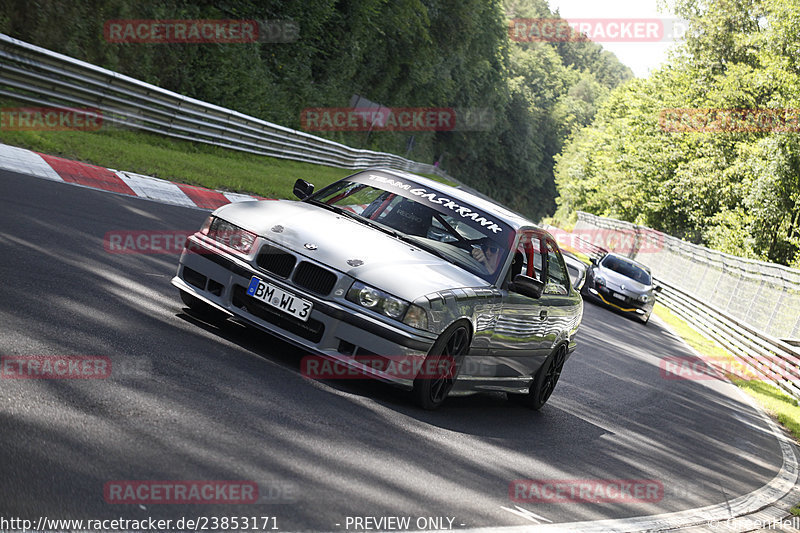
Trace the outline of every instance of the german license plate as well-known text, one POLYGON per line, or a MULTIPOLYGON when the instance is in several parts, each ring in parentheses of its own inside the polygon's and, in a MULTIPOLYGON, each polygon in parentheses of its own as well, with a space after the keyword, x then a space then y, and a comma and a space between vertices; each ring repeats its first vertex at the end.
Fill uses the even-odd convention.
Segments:
POLYGON ((614 292, 612 294, 614 298, 616 298, 623 301, 627 299, 626 298, 624 295, 614 292))
POLYGON ((313 303, 298 297, 278 287, 264 281, 253 275, 247 290, 248 295, 254 298, 262 301, 275 308, 295 317, 302 321, 307 321, 313 306, 313 303))

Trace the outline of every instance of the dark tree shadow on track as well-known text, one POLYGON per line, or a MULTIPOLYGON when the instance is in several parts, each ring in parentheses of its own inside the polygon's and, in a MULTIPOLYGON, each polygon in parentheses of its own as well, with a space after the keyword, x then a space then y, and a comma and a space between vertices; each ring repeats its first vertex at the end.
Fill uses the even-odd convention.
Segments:
POLYGON ((664 496, 657 502, 590 504, 520 504, 538 514, 558 520, 578 520, 645 515, 717 503, 759 487, 771 479, 781 462, 779 448, 758 414, 728 383, 717 381, 664 380, 659 363, 666 357, 686 355, 686 348, 654 321, 646 327, 587 304, 578 345, 549 403, 539 412, 528 411, 494 394, 449 399, 440 411, 429 412, 413 407, 407 393, 374 381, 320 382, 304 378, 299 370, 303 352, 266 334, 233 324, 211 325, 188 314, 169 281, 176 271, 177 255, 116 255, 104 251, 103 239, 110 230, 190 230, 198 227, 207 213, 86 190, 57 183, 0 173, 0 318, 3 324, 0 352, 5 355, 102 355, 119 363, 120 372, 100 380, 0 380, 0 441, 5 459, 0 467, 0 515, 84 518, 277 515, 283 530, 331 530, 347 516, 452 516, 468 526, 522 525, 530 522, 501 508, 510 506, 509 485, 515 479, 655 479, 664 484, 664 496), (240 505, 114 505, 104 502, 103 487, 109 480, 254 480, 264 487, 293 487, 293 503, 240 505))

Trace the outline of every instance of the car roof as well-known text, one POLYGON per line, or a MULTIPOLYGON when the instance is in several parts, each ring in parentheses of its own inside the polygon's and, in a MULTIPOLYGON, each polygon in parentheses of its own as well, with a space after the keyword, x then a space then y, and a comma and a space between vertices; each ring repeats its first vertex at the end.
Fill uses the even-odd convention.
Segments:
POLYGON ((414 181, 420 185, 433 189, 446 194, 455 200, 459 200, 474 205, 489 214, 500 219, 515 230, 526 229, 535 229, 547 233, 533 222, 521 215, 476 192, 472 192, 460 187, 453 187, 413 173, 394 169, 382 168, 371 168, 358 173, 378 173, 414 181))

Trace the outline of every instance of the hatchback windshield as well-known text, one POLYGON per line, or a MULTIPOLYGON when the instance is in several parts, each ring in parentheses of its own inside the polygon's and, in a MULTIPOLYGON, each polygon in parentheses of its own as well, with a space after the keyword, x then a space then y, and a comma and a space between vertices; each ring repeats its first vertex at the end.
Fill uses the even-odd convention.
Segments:
POLYGON ((508 239, 513 233, 507 225, 471 206, 441 196, 436 192, 410 182, 403 182, 375 175, 364 177, 355 177, 350 181, 339 182, 315 194, 310 200, 339 208, 367 223, 411 241, 429 252, 463 268, 491 283, 495 282, 508 255, 508 239))
POLYGON ((645 270, 634 264, 612 255, 607 255, 602 262, 603 267, 618 273, 645 285, 651 285, 651 280, 650 276, 645 270))

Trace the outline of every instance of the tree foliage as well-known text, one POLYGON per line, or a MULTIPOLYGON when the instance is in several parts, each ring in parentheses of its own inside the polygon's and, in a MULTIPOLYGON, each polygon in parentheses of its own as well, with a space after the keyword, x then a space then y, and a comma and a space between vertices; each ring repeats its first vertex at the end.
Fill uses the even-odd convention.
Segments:
POLYGON ((686 39, 665 66, 645 80, 634 80, 615 89, 599 109, 591 125, 575 133, 557 159, 556 178, 560 213, 582 210, 644 224, 697 243, 706 244, 729 253, 800 266, 800 138, 795 128, 761 128, 751 125, 745 132, 723 127, 712 131, 670 131, 662 126, 665 110, 678 108, 711 109, 786 109, 796 120, 800 107, 800 3, 781 0, 678 0, 676 13, 690 21, 686 39))
POLYGON ((518 43, 508 40, 507 19, 515 17, 553 17, 544 0, 397 0, 225 0, 203 1, 177 0, 0 0, 0 30, 16 38, 76 57, 186 95, 299 129, 301 111, 308 107, 347 107, 353 94, 390 107, 451 107, 489 110, 495 119, 489 130, 440 132, 327 133, 322 135, 353 146, 395 152, 423 162, 438 160, 452 175, 534 218, 555 210, 554 159, 572 131, 590 123, 602 99, 632 73, 595 43, 518 43), (115 44, 104 41, 103 22, 120 19, 215 19, 292 20, 300 28, 297 41, 282 43, 212 44, 115 44), (410 135, 414 136, 413 149, 408 153, 410 135))

